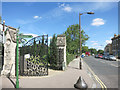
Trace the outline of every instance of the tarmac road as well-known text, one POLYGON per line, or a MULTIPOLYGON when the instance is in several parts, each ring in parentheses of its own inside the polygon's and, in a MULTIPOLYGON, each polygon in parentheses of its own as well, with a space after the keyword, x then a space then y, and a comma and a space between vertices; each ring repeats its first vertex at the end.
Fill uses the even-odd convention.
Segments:
POLYGON ((93 56, 91 56, 83 58, 84 61, 91 69, 99 78, 105 85, 107 88, 118 88, 118 68, 119 66, 118 61, 111 61, 98 58, 94 58, 93 56))

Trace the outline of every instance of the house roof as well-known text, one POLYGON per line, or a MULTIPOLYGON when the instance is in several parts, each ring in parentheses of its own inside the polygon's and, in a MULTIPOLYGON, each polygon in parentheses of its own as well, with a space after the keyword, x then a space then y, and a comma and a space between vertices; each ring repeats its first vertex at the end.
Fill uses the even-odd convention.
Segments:
POLYGON ((114 37, 110 39, 112 40, 116 39, 120 37, 120 35, 114 35, 114 37))

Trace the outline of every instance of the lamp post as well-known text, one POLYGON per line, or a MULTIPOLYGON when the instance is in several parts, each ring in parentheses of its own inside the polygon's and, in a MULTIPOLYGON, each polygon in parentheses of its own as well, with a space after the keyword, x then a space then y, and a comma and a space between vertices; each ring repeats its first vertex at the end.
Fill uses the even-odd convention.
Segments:
POLYGON ((79 32, 80 44, 80 67, 78 68, 82 69, 81 56, 81 52, 82 54, 81 50, 82 46, 81 45, 81 15, 86 14, 94 14, 94 12, 86 12, 84 13, 79 13, 79 32))

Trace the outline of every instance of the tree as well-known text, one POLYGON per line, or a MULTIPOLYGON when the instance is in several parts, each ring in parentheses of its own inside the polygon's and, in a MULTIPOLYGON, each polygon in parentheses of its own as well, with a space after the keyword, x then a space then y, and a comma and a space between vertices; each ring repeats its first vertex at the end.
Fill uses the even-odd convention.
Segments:
POLYGON ((97 50, 95 48, 91 48, 87 50, 92 54, 97 54, 97 50))
POLYGON ((99 49, 97 52, 97 54, 103 54, 105 52, 103 50, 99 49))
POLYGON ((0 17, 0 24, 1 22, 1 15, 0 17))
POLYGON ((82 53, 88 52, 88 46, 82 46, 82 53))
MULTIPOLYGON (((79 37, 79 26, 80 25, 77 24, 69 26, 65 32, 64 33, 66 36, 67 49, 66 47, 68 53, 72 54, 76 54, 79 48, 80 48, 79 37)), ((85 45, 85 43, 89 38, 87 34, 86 35, 83 29, 81 32, 81 40, 82 38, 81 42, 82 40, 82 45, 85 45)))
POLYGON ((50 61, 49 59, 51 67, 53 67, 55 70, 57 68, 58 56, 58 51, 56 43, 57 42, 57 38, 54 33, 52 40, 51 38, 50 43, 50 56, 49 57, 50 61))

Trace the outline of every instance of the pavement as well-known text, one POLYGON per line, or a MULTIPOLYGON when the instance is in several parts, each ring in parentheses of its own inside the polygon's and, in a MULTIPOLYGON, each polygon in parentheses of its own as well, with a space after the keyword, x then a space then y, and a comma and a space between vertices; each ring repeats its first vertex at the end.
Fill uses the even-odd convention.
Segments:
MULTIPOLYGON (((82 70, 79 69, 79 63, 80 59, 78 58, 77 58, 75 59, 71 62, 69 64, 65 71, 61 71, 49 70, 49 75, 47 76, 41 76, 37 77, 39 76, 34 77, 32 76, 33 77, 28 76, 30 77, 26 76, 19 76, 19 87, 22 88, 74 88, 74 85, 77 81, 80 75, 82 77, 87 84, 88 86, 88 88, 96 88, 96 84, 92 77, 90 75, 88 70, 87 69, 86 65, 82 59, 82 70)), ((9 79, 4 76, 2 76, 2 88, 14 88, 15 86, 16 79, 14 78, 9 78, 9 79)))

